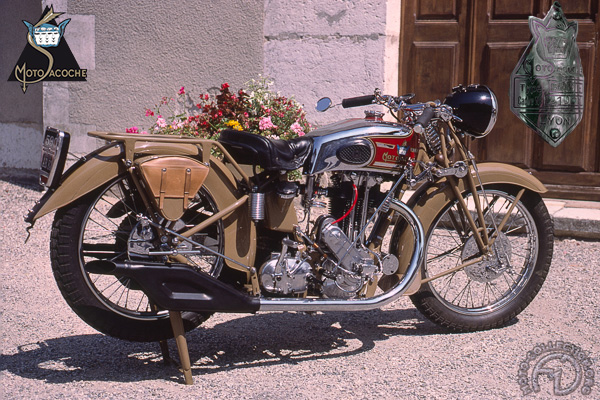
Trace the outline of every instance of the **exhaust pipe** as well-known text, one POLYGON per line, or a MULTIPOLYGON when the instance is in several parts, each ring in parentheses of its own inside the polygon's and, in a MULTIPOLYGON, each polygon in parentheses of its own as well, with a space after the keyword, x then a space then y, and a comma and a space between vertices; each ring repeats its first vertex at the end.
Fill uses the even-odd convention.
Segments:
POLYGON ((408 269, 403 277, 393 288, 378 296, 365 299, 309 299, 269 298, 261 298, 259 311, 363 311, 375 309, 388 304, 398 299, 410 286, 414 280, 419 267, 423 260, 425 244, 425 237, 423 227, 419 219, 409 207, 400 201, 392 200, 390 203, 390 208, 399 213, 404 217, 411 228, 415 239, 415 245, 408 269))
POLYGON ((198 272, 184 264, 138 263, 133 261, 119 262, 114 262, 106 260, 96 260, 86 264, 84 268, 88 273, 111 275, 130 278, 136 282, 154 303, 163 309, 175 311, 251 313, 257 312, 259 307, 258 299, 247 295, 205 273, 198 272))

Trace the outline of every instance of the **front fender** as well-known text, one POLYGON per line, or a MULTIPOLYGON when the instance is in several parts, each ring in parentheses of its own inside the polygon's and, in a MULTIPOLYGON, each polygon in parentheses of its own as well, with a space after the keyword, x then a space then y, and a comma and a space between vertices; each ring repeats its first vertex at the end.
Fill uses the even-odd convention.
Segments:
MULTIPOLYGON (((443 179, 436 182, 422 185, 411 197, 407 203, 419 218, 427 235, 435 218, 444 207, 454 200, 454 193, 447 180, 443 179)), ((548 191, 538 179, 520 168, 506 164, 489 162, 478 164, 479 176, 483 184, 510 184, 522 187, 538 193, 544 193, 548 191)), ((409 262, 409 258, 412 253, 413 245, 412 233, 401 225, 397 223, 392 234, 391 247, 391 252, 399 256, 399 263, 398 278, 403 275, 409 262)), ((418 271, 415 281, 405 294, 413 294, 421 287, 421 272, 418 271)), ((465 179, 458 179, 458 186, 461 193, 467 190, 465 179)), ((390 283, 383 281, 381 287, 385 287, 390 283)), ((477 183, 477 177, 472 169, 473 177, 477 183)))

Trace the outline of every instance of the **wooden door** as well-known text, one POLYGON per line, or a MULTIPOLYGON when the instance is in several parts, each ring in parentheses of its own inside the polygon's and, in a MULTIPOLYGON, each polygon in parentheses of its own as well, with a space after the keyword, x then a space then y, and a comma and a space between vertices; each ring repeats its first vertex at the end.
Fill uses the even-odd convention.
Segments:
POLYGON ((416 100, 425 101, 439 98, 443 99, 453 86, 466 80, 467 40, 468 13, 466 1, 448 0, 443 1, 433 0, 403 0, 402 5, 401 36, 400 51, 400 93, 416 93, 416 100))
POLYGON ((510 111, 508 97, 511 72, 531 39, 527 18, 532 15, 542 18, 553 3, 549 0, 477 0, 439 2, 410 0, 403 2, 401 58, 401 72, 400 91, 422 93, 420 100, 442 98, 457 84, 480 83, 488 85, 497 95, 499 104, 498 122, 492 133, 485 138, 473 142, 472 149, 480 160, 507 162, 529 170, 550 188, 549 196, 594 200, 600 200, 600 141, 598 137, 598 114, 600 101, 600 55, 598 51, 598 0, 565 0, 561 3, 568 19, 579 21, 578 44, 585 77, 585 105, 583 121, 556 149, 545 142, 510 111), (427 75, 433 73, 433 80, 427 75))

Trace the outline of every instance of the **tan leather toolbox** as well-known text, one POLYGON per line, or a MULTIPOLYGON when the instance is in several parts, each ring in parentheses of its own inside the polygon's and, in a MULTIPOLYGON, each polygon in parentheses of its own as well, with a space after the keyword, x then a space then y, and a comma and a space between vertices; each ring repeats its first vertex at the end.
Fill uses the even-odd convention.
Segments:
POLYGON ((155 207, 159 210, 163 217, 172 221, 178 220, 183 214, 198 191, 201 187, 209 172, 209 168, 197 160, 183 156, 151 156, 138 159, 135 163, 149 196, 153 199, 155 207))

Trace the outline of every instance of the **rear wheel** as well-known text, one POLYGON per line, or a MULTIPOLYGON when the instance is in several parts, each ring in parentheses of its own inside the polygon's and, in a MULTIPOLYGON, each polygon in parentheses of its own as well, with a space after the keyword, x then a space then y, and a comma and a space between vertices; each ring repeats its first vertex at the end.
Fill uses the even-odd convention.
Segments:
MULTIPOLYGON (((132 341, 156 341, 173 337, 168 311, 158 309, 132 279, 118 276, 92 273, 85 270, 83 265, 94 260, 123 261, 127 260, 148 261, 160 261, 148 254, 148 250, 159 246, 159 239, 154 228, 141 224, 135 216, 144 213, 145 209, 137 192, 126 177, 119 177, 96 191, 57 211, 55 216, 51 237, 51 258, 54 275, 61 293, 69 305, 86 323, 105 334, 132 341)), ((203 187, 180 220, 168 226, 172 229, 179 230, 198 224, 218 211, 210 194, 203 187)), ((207 253, 186 256, 188 266, 218 277, 222 267, 223 258, 207 253)), ((193 235, 192 239, 220 253, 223 249, 223 227, 218 222, 193 235)), ((183 316, 185 330, 194 329, 211 315, 184 311, 183 316)))
MULTIPOLYGON (((553 248, 553 224, 542 199, 537 193, 526 191, 518 202, 514 204, 518 193, 521 188, 513 185, 490 185, 485 187, 485 195, 480 191, 478 196, 484 210, 485 220, 490 235, 506 216, 507 222, 493 245, 491 256, 466 267, 442 276, 443 272, 478 258, 480 252, 465 215, 456 200, 441 210, 434 220, 427 236, 426 259, 422 270, 423 278, 439 277, 423 284, 419 292, 411 296, 413 303, 429 319, 454 331, 468 331, 488 329, 502 326, 517 316, 533 299, 541 288, 549 269, 553 248), (513 203, 515 208, 507 214, 513 203)), ((477 222, 472 193, 467 193, 465 199, 471 213, 477 222)))

